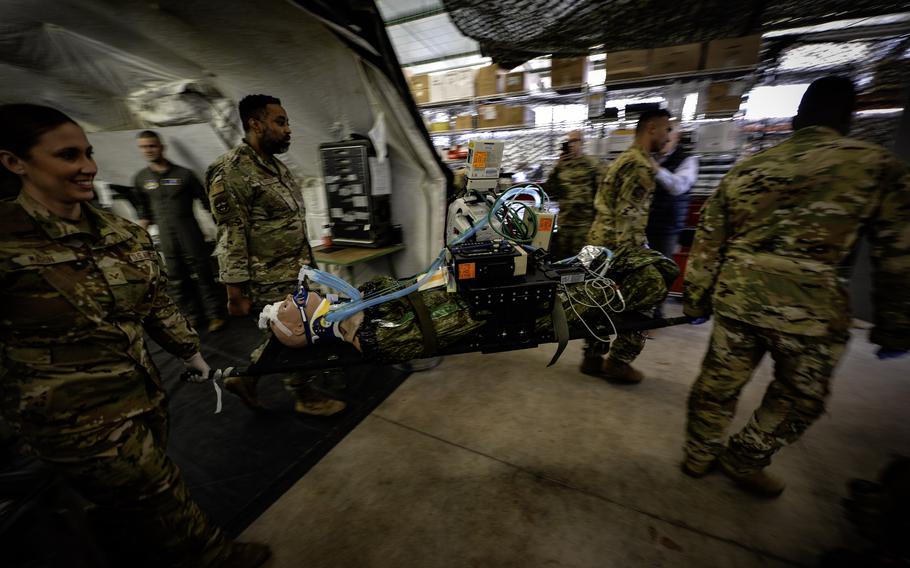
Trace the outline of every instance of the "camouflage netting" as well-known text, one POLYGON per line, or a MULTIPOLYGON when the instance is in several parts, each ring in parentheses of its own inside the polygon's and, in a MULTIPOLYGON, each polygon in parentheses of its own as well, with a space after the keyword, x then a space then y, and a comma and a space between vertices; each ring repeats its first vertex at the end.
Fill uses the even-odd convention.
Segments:
POLYGON ((906 2, 886 0, 825 0, 816 2, 748 0, 732 3, 727 0, 694 0, 678 2, 668 9, 667 3, 654 0, 504 0, 494 3, 487 0, 443 0, 443 4, 455 24, 463 34, 479 42, 482 53, 503 67, 512 68, 530 59, 548 54, 564 56, 587 54, 590 47, 602 44, 606 51, 650 48, 748 35, 765 31, 817 24, 840 19, 867 17, 906 11, 906 2))

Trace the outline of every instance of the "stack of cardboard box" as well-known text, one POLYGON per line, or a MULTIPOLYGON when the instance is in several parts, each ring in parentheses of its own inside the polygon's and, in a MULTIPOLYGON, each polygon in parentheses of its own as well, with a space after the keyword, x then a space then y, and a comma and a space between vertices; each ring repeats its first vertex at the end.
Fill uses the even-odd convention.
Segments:
POLYGON ((531 125, 534 123, 533 112, 525 106, 521 105, 510 106, 501 104, 492 104, 488 105, 481 105, 478 109, 479 111, 477 125, 481 128, 505 127, 531 125))
POLYGON ((755 65, 759 62, 761 35, 753 35, 744 37, 714 40, 708 43, 707 55, 704 67, 706 69, 720 69, 741 67, 755 65))
POLYGON ((761 35, 715 40, 708 43, 705 51, 703 44, 697 43, 643 50, 633 50, 607 53, 606 68, 607 80, 619 80, 662 75, 689 73, 704 69, 724 69, 750 66, 758 64, 761 41, 761 35))
POLYGON ((706 93, 707 97, 704 107, 705 114, 727 114, 731 115, 738 111, 740 107, 745 86, 742 82, 733 81, 731 82, 717 82, 709 85, 706 93))
POLYGON ((551 58, 551 87, 554 89, 577 87, 586 83, 587 75, 587 57, 581 56, 582 57, 562 58, 551 58))
POLYGON ((410 89, 415 102, 418 104, 425 104, 430 102, 429 75, 427 74, 420 74, 410 77, 409 82, 410 89))
POLYGON ((480 97, 496 95, 502 92, 500 84, 501 76, 501 69, 496 65, 491 65, 481 68, 476 71, 474 86, 475 96, 480 97))
POLYGON ((471 130, 475 128, 475 123, 476 115, 472 114, 460 114, 455 117, 455 123, 454 130, 471 130))

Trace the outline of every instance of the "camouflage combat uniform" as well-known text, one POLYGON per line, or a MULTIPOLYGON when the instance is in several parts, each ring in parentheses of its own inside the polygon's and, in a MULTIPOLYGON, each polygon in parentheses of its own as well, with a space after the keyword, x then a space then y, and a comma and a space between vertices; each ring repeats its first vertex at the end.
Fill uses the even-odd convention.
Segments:
MULTIPOLYGON (((375 306, 366 310, 364 320, 357 332, 363 352, 369 360, 387 363, 399 363, 426 356, 424 352, 423 334, 411 303, 405 297, 375 306)), ((614 280, 621 287, 626 310, 645 312, 665 300, 669 287, 679 274, 676 264, 659 253, 645 248, 626 249, 613 257, 606 275, 614 280)), ((459 295, 446 292, 443 287, 420 292, 421 297, 432 319, 438 347, 445 348, 468 336, 482 331, 486 321, 471 318, 467 304, 459 295)), ((578 322, 580 314, 591 328, 606 324, 602 311, 593 306, 578 289, 584 284, 568 284, 564 292, 558 294, 570 326, 578 322)), ((396 282, 388 277, 377 277, 360 287, 365 295, 383 289, 387 289, 396 282)), ((553 329, 550 314, 537 319, 536 326, 539 333, 553 329)))
MULTIPOLYGON (((595 197, 596 216, 587 237, 587 244, 601 246, 617 251, 627 247, 640 248, 647 244, 646 229, 652 197, 656 187, 656 178, 648 153, 634 145, 618 156, 608 169, 595 197)), ((642 332, 626 332, 618 335, 612 346, 601 342, 587 341, 585 347, 585 357, 602 356, 608 349, 610 359, 620 363, 630 364, 644 349, 646 335, 642 332)))
POLYGON ((578 157, 560 159, 547 180, 545 188, 550 197, 559 201, 558 229, 550 248, 551 258, 560 259, 575 255, 587 244, 587 235, 595 218, 594 197, 602 177, 601 166, 595 159, 583 155, 578 157))
POLYGON ((776 450, 795 439, 824 411, 831 375, 845 347, 851 320, 847 290, 836 268, 845 261, 861 233, 866 232, 871 240, 874 271, 875 326, 870 341, 890 349, 910 349, 910 179, 907 167, 881 147, 847 138, 824 126, 801 129, 786 141, 733 167, 704 207, 685 278, 684 310, 688 316, 716 315, 714 327, 702 370, 690 393, 686 450, 691 460, 708 461, 724 451, 724 433, 734 413, 738 395, 766 351, 775 360, 774 379, 748 425, 731 439, 723 461, 743 473, 765 467, 776 450))
MULTIPOLYGON (((220 157, 206 171, 206 185, 218 234, 215 254, 219 264, 219 279, 226 284, 243 285, 255 312, 267 304, 282 300, 297 287, 299 269, 303 264, 314 265, 311 247, 307 238, 305 208, 299 184, 284 163, 274 157, 266 161, 244 140, 236 147, 220 157)), ((294 374, 285 377, 285 386, 299 395, 309 392, 310 375, 294 374)), ((267 343, 267 338, 252 354, 251 363, 257 362, 267 343)))
POLYGON ((57 469, 86 498, 97 506, 102 535, 131 557, 129 564, 215 566, 227 552, 227 542, 191 499, 175 464, 166 456, 165 390, 142 337, 144 331, 173 356, 188 358, 199 350, 198 338, 166 293, 166 279, 160 258, 146 232, 137 225, 84 204, 80 222, 69 222, 55 216, 23 192, 15 201, 0 202, 0 290, 0 406, 4 419, 16 429, 27 449, 57 469))

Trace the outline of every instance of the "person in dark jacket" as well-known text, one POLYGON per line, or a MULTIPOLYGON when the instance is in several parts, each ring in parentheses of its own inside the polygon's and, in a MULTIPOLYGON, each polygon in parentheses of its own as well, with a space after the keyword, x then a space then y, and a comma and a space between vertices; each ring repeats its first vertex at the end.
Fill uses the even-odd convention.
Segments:
POLYGON ((668 141, 661 152, 662 156, 656 167, 656 177, 657 185, 651 206, 646 230, 649 246, 672 259, 678 245, 680 233, 683 229, 688 209, 690 191, 698 176, 699 162, 698 156, 688 154, 679 143, 681 133, 678 127, 672 130, 668 141))
MULTIPOLYGON (((698 176, 699 161, 698 157, 687 153, 679 143, 681 132, 677 124, 671 132, 667 142, 661 151, 662 158, 654 165, 656 172, 656 186, 650 210, 646 231, 649 247, 660 252, 672 260, 678 248, 680 234, 683 230, 688 211, 690 192, 698 176)), ((662 307, 658 306, 655 312, 655 317, 662 317, 662 307)))

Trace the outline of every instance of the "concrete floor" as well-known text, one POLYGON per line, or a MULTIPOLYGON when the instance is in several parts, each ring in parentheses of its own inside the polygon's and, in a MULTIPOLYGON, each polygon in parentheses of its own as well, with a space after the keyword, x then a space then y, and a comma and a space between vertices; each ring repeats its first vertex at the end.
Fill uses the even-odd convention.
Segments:
MULTIPOLYGON (((819 551, 838 546, 858 544, 841 512, 840 502, 852 477, 875 478, 892 453, 910 453, 910 428, 906 410, 910 395, 910 359, 878 362, 863 330, 857 330, 835 380, 828 412, 800 441, 778 453, 773 466, 790 484, 780 499, 766 502, 741 493, 720 473, 695 481, 679 472, 686 397, 705 350, 711 324, 660 330, 647 346, 637 364, 649 377, 639 386, 616 386, 578 373, 582 342, 574 340, 554 368, 545 368, 555 346, 491 355, 472 354, 446 358, 438 368, 415 374, 252 525, 240 538, 268 543, 276 554, 269 567, 451 567, 814 566, 819 551)), ((745 423, 771 378, 766 360, 742 396, 736 427, 745 423)))

